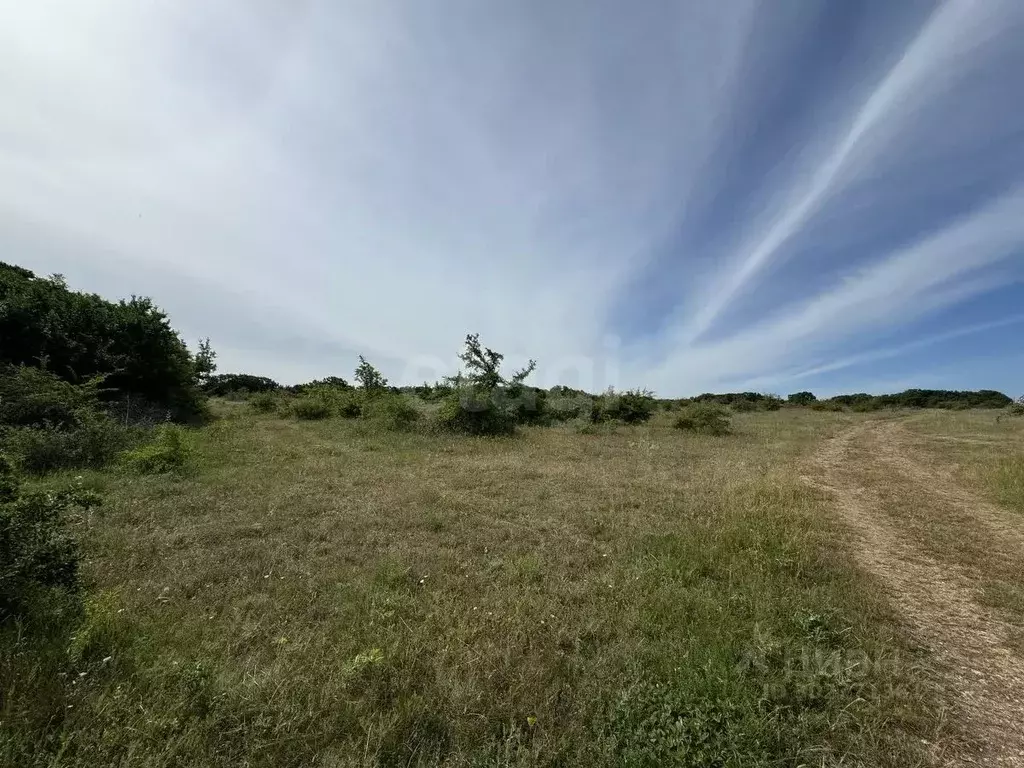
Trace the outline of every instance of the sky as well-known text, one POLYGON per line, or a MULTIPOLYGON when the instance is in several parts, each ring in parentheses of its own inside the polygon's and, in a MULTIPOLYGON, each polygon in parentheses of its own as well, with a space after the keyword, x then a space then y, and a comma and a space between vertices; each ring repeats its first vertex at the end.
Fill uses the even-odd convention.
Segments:
POLYGON ((389 0, 89 0, 7 1, 0 36, 0 258, 110 298, 151 295, 190 344, 209 336, 222 372, 249 372, 291 383, 351 372, 362 353, 396 383, 413 384, 451 374, 464 336, 475 331, 513 367, 535 357, 534 384, 650 389, 665 397, 712 391, 883 392, 915 387, 1024 391, 1024 2, 1017 0, 643 0, 560 0, 396 2, 389 0))

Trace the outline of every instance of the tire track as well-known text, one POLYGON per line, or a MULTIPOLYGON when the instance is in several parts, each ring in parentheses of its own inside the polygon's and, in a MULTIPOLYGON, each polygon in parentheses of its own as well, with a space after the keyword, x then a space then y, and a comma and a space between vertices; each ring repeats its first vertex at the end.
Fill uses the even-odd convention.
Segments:
MULTIPOLYGON (((925 553, 889 513, 880 494, 857 479, 860 471, 896 472, 903 488, 931 494, 936 504, 935 525, 942 525, 943 513, 960 516, 968 514, 997 537, 1024 538, 1000 509, 979 500, 947 478, 940 478, 912 458, 908 440, 902 438, 900 425, 890 422, 869 422, 850 429, 827 442, 811 462, 804 478, 810 485, 829 494, 842 521, 853 531, 852 550, 859 565, 884 583, 890 599, 919 641, 929 647, 942 669, 945 689, 965 720, 970 738, 981 746, 978 754, 942 754, 937 757, 947 765, 1024 766, 1024 661, 1007 646, 1012 628, 979 602, 977 578, 960 567, 925 553)), ((1000 557, 1008 550, 999 546, 1000 557)))

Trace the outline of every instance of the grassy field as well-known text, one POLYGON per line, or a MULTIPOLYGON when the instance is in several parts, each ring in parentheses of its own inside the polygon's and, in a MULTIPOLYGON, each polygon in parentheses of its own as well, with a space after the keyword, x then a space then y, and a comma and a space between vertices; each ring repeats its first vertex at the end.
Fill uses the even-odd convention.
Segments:
MULTIPOLYGON (((48 628, 22 627, 3 660, 0 759, 5 765, 258 766, 453 765, 907 766, 931 764, 930 743, 954 737, 925 653, 910 642, 876 581, 853 566, 826 495, 800 482, 803 463, 823 440, 867 416, 796 409, 736 416, 734 436, 713 439, 673 430, 665 413, 647 425, 587 436, 567 427, 526 429, 515 439, 476 439, 373 431, 356 421, 303 422, 253 414, 242 404, 221 403, 221 419, 196 434, 195 467, 183 477, 87 473, 83 480, 105 496, 106 506, 79 525, 90 588, 88 621, 73 637, 52 639, 68 646, 73 668, 58 671, 27 637, 48 628)), ((995 472, 980 452, 977 479, 997 499, 1020 499, 1020 464, 995 472)), ((961 415, 920 418, 914 427, 955 435, 961 415)), ((949 441, 958 462, 975 449, 949 441)))
POLYGON ((927 413, 917 415, 907 423, 913 431, 927 438, 925 445, 942 461, 953 466, 959 481, 984 493, 991 500, 1024 515, 1024 431, 1021 417, 1008 417, 1003 412, 966 411, 927 413))

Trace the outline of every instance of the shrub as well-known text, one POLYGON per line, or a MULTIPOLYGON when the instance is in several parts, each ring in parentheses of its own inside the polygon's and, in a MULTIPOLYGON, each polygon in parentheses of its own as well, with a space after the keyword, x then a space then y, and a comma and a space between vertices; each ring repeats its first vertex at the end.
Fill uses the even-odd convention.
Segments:
POLYGON ((172 409, 177 418, 187 419, 200 413, 204 397, 197 387, 213 372, 214 353, 207 342, 202 342, 195 356, 172 328, 167 317, 147 298, 137 297, 112 303, 96 295, 70 291, 62 278, 39 278, 28 270, 0 263, 0 363, 46 368, 64 381, 75 382, 106 375, 106 385, 122 393, 131 393, 172 409))
POLYGON ((471 387, 466 387, 452 393, 443 400, 435 418, 436 426, 442 430, 478 436, 490 435, 495 436, 514 434, 517 422, 517 415, 514 409, 495 400, 490 394, 478 391, 471 387))
POLYGON ((48 371, 26 366, 0 365, 0 424, 12 426, 50 426, 68 428, 77 427, 83 413, 100 411, 99 386, 102 379, 96 379, 80 386, 62 380, 48 371))
POLYGON ((1010 404, 1008 411, 1010 416, 1024 416, 1024 395, 1011 405, 1010 404))
POLYGON ((813 405, 816 401, 816 397, 812 392, 806 391, 790 394, 787 399, 791 405, 813 405))
POLYGON ((0 455, 0 621, 24 615, 30 609, 39 592, 55 590, 74 592, 79 589, 78 572, 79 552, 75 542, 66 532, 66 514, 72 510, 88 510, 100 504, 97 496, 76 485, 62 491, 23 493, 10 461, 0 455))
POLYGON ((121 453, 138 440, 142 430, 138 428, 127 428, 102 414, 94 414, 91 418, 85 419, 75 428, 63 428, 55 426, 8 428, 0 430, 0 446, 16 458, 24 471, 37 474, 63 469, 88 467, 99 468, 112 462, 121 453))
POLYGON ((273 392, 265 391, 254 394, 249 400, 249 406, 258 413, 272 413, 277 411, 281 402, 279 397, 273 392))
POLYGON ((593 399, 584 395, 553 395, 546 398, 545 407, 547 419, 551 422, 562 422, 571 421, 585 415, 589 421, 593 404, 593 399))
POLYGON ((140 474, 180 473, 187 468, 193 449, 185 429, 177 425, 169 424, 157 428, 157 433, 154 441, 126 453, 122 460, 125 467, 140 474))
POLYGON ((363 404, 361 398, 354 392, 350 392, 334 398, 336 411, 343 418, 359 418, 363 413, 363 404))
POLYGON ((763 410, 772 412, 780 410, 782 408, 783 402, 780 397, 773 395, 767 395, 761 402, 763 410))
POLYGON ((313 396, 302 396, 294 401, 291 407, 291 412, 297 419, 304 420, 323 420, 331 417, 333 411, 330 403, 324 398, 313 396))
MULTIPOLYGON (((536 361, 530 360, 526 367, 507 378, 500 371, 503 355, 481 345, 478 334, 470 334, 466 337, 464 350, 459 356, 467 370, 447 380, 452 391, 445 396, 436 415, 436 426, 444 430, 473 435, 509 435, 514 433, 517 423, 542 419, 543 415, 530 408, 529 392, 523 383, 536 367, 536 361)), ((536 406, 536 398, 531 401, 536 406)))
POLYGON ((649 420, 653 414, 656 404, 652 392, 646 390, 634 389, 621 393, 616 393, 610 388, 607 393, 601 397, 598 412, 599 420, 614 420, 629 424, 643 423, 649 420))
POLYGON ((336 416, 347 418, 357 418, 362 414, 365 403, 368 399, 364 392, 335 386, 323 385, 309 385, 304 388, 301 396, 294 400, 290 409, 291 414, 300 419, 307 420, 320 420, 336 416))
POLYGON ((731 433, 731 425, 728 413, 724 408, 715 404, 706 402, 688 406, 675 422, 674 427, 678 429, 714 436, 722 436, 731 433))
POLYGON ((730 406, 735 413, 745 413, 757 410, 757 405, 754 401, 743 399, 734 401, 730 406))
POLYGON ((63 468, 101 466, 112 460, 132 442, 137 431, 109 417, 104 411, 99 399, 99 378, 78 386, 64 381, 47 371, 23 366, 5 366, 0 371, 0 446, 18 459, 24 470, 37 473, 63 468))
POLYGON ((397 431, 404 431, 412 428, 420 418, 420 411, 402 395, 382 395, 369 401, 363 411, 363 415, 385 429, 397 431))
POLYGON ((512 385, 512 386, 499 388, 495 393, 498 398, 505 400, 514 411, 517 423, 533 425, 549 425, 552 421, 547 406, 547 395, 546 391, 520 385, 512 385))

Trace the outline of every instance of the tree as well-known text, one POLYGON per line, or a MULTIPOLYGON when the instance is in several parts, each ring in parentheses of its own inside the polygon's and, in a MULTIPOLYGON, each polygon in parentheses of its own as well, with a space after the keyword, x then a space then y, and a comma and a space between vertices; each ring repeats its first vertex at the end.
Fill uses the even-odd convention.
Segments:
POLYGON ((178 333, 171 327, 166 315, 147 298, 134 296, 114 303, 97 295, 71 291, 61 277, 39 278, 25 269, 0 262, 0 363, 40 367, 73 384, 104 376, 104 398, 111 399, 130 394, 157 406, 169 408, 177 417, 189 417, 201 409, 201 397, 196 386, 200 376, 208 374, 214 357, 208 341, 201 345, 199 365, 178 333))
POLYGON ((270 378, 248 374, 219 374, 209 377, 203 385, 203 390, 210 395, 222 396, 237 392, 246 392, 250 394, 275 391, 281 388, 280 384, 270 378))
POLYGON ((817 401, 816 397, 812 392, 804 391, 788 395, 787 399, 790 404, 795 405, 809 405, 817 401))
POLYGON ((445 398, 438 412, 438 424, 453 431, 477 435, 506 435, 514 433, 517 424, 536 420, 539 415, 540 403, 534 390, 526 391, 523 383, 536 367, 536 360, 530 360, 527 366, 506 378, 499 369, 505 356, 481 345, 478 334, 467 334, 463 351, 459 356, 467 369, 445 380, 453 389, 445 398))
MULTIPOLYGON (((531 358, 525 368, 515 372, 510 378, 505 378, 500 371, 503 355, 481 345, 478 334, 467 334, 464 350, 459 356, 468 370, 464 378, 474 387, 488 391, 496 389, 501 386, 510 387, 520 386, 536 367, 536 361, 531 358)), ((449 380, 454 384, 457 379, 461 381, 461 373, 449 380)))
POLYGON ((210 338, 199 340, 199 350, 194 359, 194 370, 197 383, 201 386, 205 386, 217 369, 216 362, 216 353, 212 348, 210 338))
POLYGON ((388 382, 378 370, 361 355, 359 357, 359 364, 355 370, 354 377, 359 386, 367 393, 374 393, 382 391, 388 386, 388 382))

